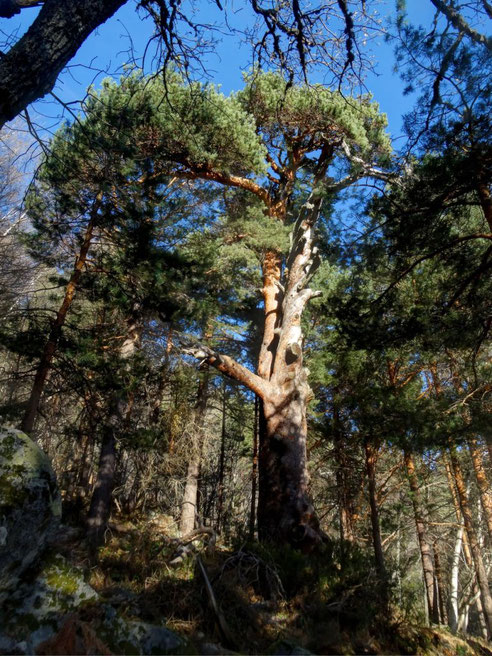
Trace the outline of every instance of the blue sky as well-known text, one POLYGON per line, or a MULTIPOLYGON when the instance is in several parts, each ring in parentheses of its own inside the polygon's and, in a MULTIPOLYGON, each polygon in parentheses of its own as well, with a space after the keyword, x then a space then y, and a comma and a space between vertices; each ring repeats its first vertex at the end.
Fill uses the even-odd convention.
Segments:
MULTIPOLYGON (((129 61, 129 50, 132 46, 138 58, 142 56, 153 30, 151 19, 143 19, 144 14, 137 15, 134 2, 128 2, 109 20, 87 39, 68 68, 61 75, 55 89, 56 96, 69 103, 82 99, 86 88, 93 81, 97 87, 107 74, 119 75, 123 65, 129 61)), ((377 62, 376 73, 367 76, 366 85, 388 116, 390 132, 394 139, 401 136, 401 116, 410 109, 413 99, 403 96, 403 85, 394 71, 393 45, 385 43, 382 37, 372 41, 373 54, 377 62)), ((204 65, 210 74, 210 80, 221 85, 225 94, 242 86, 242 71, 248 67, 250 54, 247 46, 241 46, 238 37, 225 37, 204 60, 204 65)), ((54 129, 60 120, 60 106, 48 100, 36 103, 31 111, 41 125, 54 129)), ((411 21, 428 23, 433 16, 433 8, 429 0, 412 0, 408 2, 411 21)), ((19 17, 8 20, 0 20, 0 28, 6 31, 18 30, 21 35, 36 15, 37 10, 24 10, 19 17)), ((213 3, 203 3, 197 18, 203 23, 212 23, 221 19, 222 15, 213 3)), ((245 11, 244 2, 227 5, 233 10, 230 14, 233 24, 240 27, 245 11)), ((393 12, 395 0, 381 0, 378 10, 382 18, 393 12)), ((147 56, 147 69, 151 69, 151 57, 147 56)))

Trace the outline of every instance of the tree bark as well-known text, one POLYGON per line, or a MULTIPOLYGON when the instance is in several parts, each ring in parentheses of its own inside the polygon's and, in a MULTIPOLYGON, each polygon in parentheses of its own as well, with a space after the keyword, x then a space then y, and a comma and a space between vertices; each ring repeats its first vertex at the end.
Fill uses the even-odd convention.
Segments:
POLYGON ((201 462, 203 447, 203 424, 208 401, 209 373, 205 372, 204 376, 200 381, 197 394, 192 425, 191 445, 191 454, 187 469, 187 474, 183 499, 179 528, 182 536, 186 535, 194 530, 197 510, 199 479, 201 462))
POLYGON ((450 447, 450 461, 454 476, 460 507, 469 541, 480 594, 489 640, 492 636, 492 598, 489 587, 487 574, 482 557, 482 551, 476 533, 473 521, 472 513, 469 504, 465 481, 461 467, 457 455, 453 446, 450 447))
POLYGON ((364 446, 365 450, 366 470, 368 482, 369 499, 372 530, 373 545, 375 557, 376 569, 384 594, 384 600, 387 601, 388 597, 387 585, 388 579, 385 563, 381 536, 378 504, 377 499, 376 478, 375 467, 377 459, 377 450, 369 440, 366 440, 364 446))
POLYGON ((469 450, 471 457, 478 487, 481 503, 485 516, 488 534, 489 544, 492 544, 492 491, 484 466, 482 457, 481 448, 476 438, 471 438, 468 443, 469 450))
MULTIPOLYGON (((102 197, 100 193, 94 203, 81 246, 75 262, 73 271, 65 290, 64 298, 53 323, 39 363, 36 372, 30 395, 20 429, 28 434, 32 432, 42 394, 51 366, 66 318, 73 302, 79 281, 86 263, 94 231, 96 219, 102 197)), ((0 69, 2 60, 0 58, 0 69)))
POLYGON ((226 393, 225 380, 223 383, 222 414, 221 437, 221 442, 218 473, 218 490, 217 511, 216 528, 217 532, 220 532, 223 520, 224 499, 225 489, 225 458, 226 436, 226 393))
POLYGON ((256 521, 256 507, 258 467, 258 462, 259 414, 259 398, 255 395, 254 417, 253 436, 252 470, 251 473, 251 499, 249 525, 249 539, 253 541, 256 521))
MULTIPOLYGON (((97 475, 91 499, 87 520, 87 539, 92 557, 96 557, 98 547, 102 544, 110 514, 116 469, 116 433, 122 422, 129 420, 132 407, 132 398, 116 388, 113 393, 109 403, 108 417, 103 430, 101 449, 97 475)), ((140 344, 141 330, 141 318, 137 308, 132 316, 126 320, 126 336, 118 351, 120 366, 126 367, 125 361, 133 356, 140 344)))
POLYGON ((410 488, 420 552, 421 556, 428 611, 430 622, 439 623, 439 608, 436 602, 435 585, 434 577, 435 577, 432 548, 428 539, 425 523, 423 518, 422 505, 419 485, 415 469, 415 464, 411 454, 408 450, 404 452, 404 461, 410 488))
POLYGON ((11 49, 0 58, 0 128, 8 121, 13 119, 31 103, 49 93, 53 88, 60 72, 76 53, 79 48, 92 31, 107 20, 127 1, 124 0, 46 0, 39 14, 29 29, 11 49))
POLYGON ((463 535, 463 528, 461 525, 457 530, 452 558, 450 584, 449 607, 449 626, 452 632, 455 634, 458 628, 459 614, 459 571, 460 557, 462 549, 463 535))
POLYGON ((301 326, 302 313, 309 300, 318 294, 307 287, 317 265, 313 230, 321 205, 321 198, 312 195, 302 209, 292 235, 292 245, 286 264, 287 273, 283 285, 277 285, 278 291, 272 304, 277 303, 275 327, 267 320, 265 324, 265 334, 269 336, 262 346, 264 360, 260 362, 259 372, 268 378, 267 392, 262 399, 262 429, 260 433, 258 521, 259 539, 290 543, 307 551, 315 547, 324 539, 308 491, 309 477, 307 469, 306 443, 307 439, 307 406, 313 395, 307 380, 308 372, 303 365, 303 338, 301 326))
POLYGON ((103 435, 96 482, 93 491, 87 519, 87 538, 94 556, 97 549, 103 542, 106 529, 110 514, 112 493, 116 466, 116 441, 113 426, 107 426, 103 435))

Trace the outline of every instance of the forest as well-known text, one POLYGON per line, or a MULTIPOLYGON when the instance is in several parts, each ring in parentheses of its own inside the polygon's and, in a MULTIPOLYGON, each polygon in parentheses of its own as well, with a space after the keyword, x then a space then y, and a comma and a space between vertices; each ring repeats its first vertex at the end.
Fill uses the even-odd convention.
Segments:
POLYGON ((248 0, 242 3, 184 0, 74 0, 0 0, 0 466, 0 654, 351 654, 492 655, 492 276, 492 35, 492 6, 488 0, 248 0), (144 54, 135 51, 118 73, 99 77, 79 99, 62 95, 57 82, 86 40, 123 8, 133 14, 131 30, 150 29, 144 54), (392 72, 383 79, 388 97, 396 79, 405 93, 404 136, 396 139, 372 86, 384 59, 391 58, 392 72), (247 52, 241 83, 226 92, 208 57, 227 37, 241 56, 247 52), (32 21, 23 34, 8 25, 29 11, 32 21), (43 114, 42 98, 52 99, 56 121, 43 114))

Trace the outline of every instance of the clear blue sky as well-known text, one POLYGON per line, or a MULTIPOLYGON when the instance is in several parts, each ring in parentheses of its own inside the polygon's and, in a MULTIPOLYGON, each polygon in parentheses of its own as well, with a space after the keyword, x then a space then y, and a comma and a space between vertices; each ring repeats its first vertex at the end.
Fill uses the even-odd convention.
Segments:
MULTIPOLYGON (((66 103, 82 99, 86 88, 93 81, 97 87, 107 74, 117 75, 129 60, 129 50, 131 46, 138 57, 142 56, 153 30, 151 19, 143 19, 144 14, 137 15, 134 2, 129 1, 116 14, 87 39, 66 71, 62 72, 54 92, 66 103)), ((394 137, 401 136, 401 117, 412 106, 412 99, 403 96, 403 85, 394 71, 393 46, 386 43, 382 37, 373 41, 372 46, 374 57, 377 62, 376 75, 371 74, 367 77, 366 85, 388 116, 390 133, 394 137)), ((210 74, 210 80, 221 85, 225 93, 242 86, 242 71, 248 67, 250 54, 247 46, 242 46, 236 37, 224 36, 213 52, 207 55, 204 65, 210 74)), ((59 121, 60 107, 50 101, 37 102, 32 109, 34 116, 37 111, 39 123, 47 127, 55 128, 59 121)), ((408 3, 411 20, 428 24, 433 14, 433 8, 429 0, 412 0, 408 3)), ((0 19, 0 28, 10 32, 16 28, 21 35, 39 10, 23 10, 20 16, 8 20, 0 19)), ((213 3, 204 3, 197 18, 200 22, 211 23, 221 20, 222 14, 213 3)), ((244 3, 229 3, 228 7, 233 9, 231 16, 233 24, 240 26, 247 13, 244 3)), ((381 0, 378 10, 382 18, 393 12, 395 0, 381 0)), ((151 57, 147 56, 146 69, 151 70, 151 57)))

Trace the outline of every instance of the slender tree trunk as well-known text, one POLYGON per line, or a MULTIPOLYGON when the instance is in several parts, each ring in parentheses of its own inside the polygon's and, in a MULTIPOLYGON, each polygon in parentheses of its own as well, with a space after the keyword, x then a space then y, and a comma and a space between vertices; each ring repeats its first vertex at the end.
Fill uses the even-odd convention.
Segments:
POLYGON ((197 512, 199 481, 200 469, 203 446, 203 424, 208 401, 209 373, 206 371, 199 383, 192 425, 192 439, 190 459, 188 463, 185 487, 182 504, 180 523, 179 527, 181 535, 186 535, 194 529, 197 512))
POLYGON ((354 539, 353 520, 353 509, 349 501, 351 496, 348 489, 349 482, 347 468, 346 448, 347 446, 344 442, 344 436, 340 424, 339 412, 337 406, 333 403, 333 442, 336 473, 337 497, 338 502, 339 520, 341 551, 343 557, 345 550, 345 542, 353 543, 354 539))
POLYGON ((449 626, 452 632, 456 633, 458 627, 459 613, 459 573, 460 557, 462 549, 463 537, 463 528, 461 525, 457 530, 452 560, 450 583, 449 610, 449 626))
POLYGON ((492 598, 489 587, 487 574, 483 560, 481 547, 478 540, 473 521, 471 509, 469 505, 465 482, 461 467, 454 447, 450 447, 450 459, 462 514, 470 545, 471 552, 476 573, 488 635, 489 640, 492 636, 492 598))
POLYGON ((468 443, 470 453, 476 478, 478 488, 481 502, 486 521, 488 534, 489 544, 492 544, 492 490, 484 466, 482 457, 481 448, 476 438, 471 438, 468 443))
POLYGON ((444 596, 445 588, 441 565, 439 549, 437 542, 434 542, 433 546, 435 565, 435 591, 439 608, 440 623, 448 624, 448 620, 444 596))
POLYGON ((435 602, 436 598, 435 591, 435 582, 434 561, 432 552, 432 548, 428 539, 423 514, 419 483, 417 477, 415 469, 415 464, 411 453, 407 450, 404 454, 404 460, 410 488, 420 552, 421 556, 428 611, 430 622, 439 623, 439 610, 438 606, 435 602))
POLYGON ((251 541, 254 537, 256 518, 256 504, 257 488, 258 466, 258 449, 259 427, 258 425, 259 421, 259 399, 257 395, 255 395, 254 417, 253 436, 253 445, 251 483, 251 500, 249 524, 249 537, 251 541))
MULTIPOLYGON (((94 559, 98 548, 103 542, 107 524, 110 515, 112 498, 116 469, 116 432, 123 422, 128 422, 131 414, 133 399, 125 394, 120 399, 120 390, 114 390, 109 405, 108 417, 104 427, 97 476, 91 499, 87 520, 87 540, 94 559)), ((141 331, 141 317, 137 309, 134 315, 126 321, 126 336, 119 349, 120 366, 125 366, 125 361, 133 356, 140 343, 141 331)))
POLYGON ((381 582, 385 601, 388 601, 388 596, 387 585, 388 579, 383 550, 380 527, 378 501, 377 503, 376 473, 375 469, 377 458, 377 450, 369 440, 366 440, 364 445, 365 451, 366 470, 368 482, 369 499, 372 530, 373 543, 375 558, 376 568, 380 582, 381 582))
MULTIPOLYGON (((457 523, 462 524, 463 521, 453 473, 449 462, 446 458, 444 461, 448 484, 453 502, 457 523)), ((468 537, 466 530, 461 525, 462 544, 462 550, 466 565, 472 571, 474 571, 474 565, 468 537)), ((485 624, 483 608, 480 596, 480 591, 476 582, 476 572, 474 576, 475 583, 473 585, 473 600, 466 605, 469 606, 475 603, 477 612, 481 625, 485 624)), ((468 609, 466 612, 462 612, 458 617, 457 632, 465 631, 468 620, 468 609)), ((451 587, 454 585, 458 586, 458 579, 451 587)), ((459 601, 457 595, 455 600, 459 601)), ((456 596, 458 589, 456 586, 456 596)), ((458 571, 455 575, 458 576, 458 571)))
POLYGON ((226 430, 226 390, 225 381, 223 381, 222 400, 222 415, 221 440, 218 474, 218 494, 217 511, 216 530, 220 532, 223 519, 224 497, 225 487, 224 483, 225 475, 225 464, 226 430))
POLYGON ((99 193, 91 211, 91 216, 87 225, 83 240, 69 281, 66 288, 64 297, 51 328, 50 333, 39 362, 28 402, 20 428, 28 434, 32 432, 44 386, 51 368, 52 362, 68 312, 72 304, 81 275, 85 266, 93 235, 96 218, 100 203, 103 195, 99 193))

